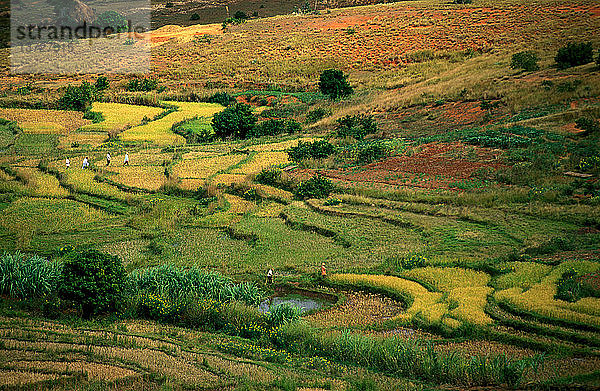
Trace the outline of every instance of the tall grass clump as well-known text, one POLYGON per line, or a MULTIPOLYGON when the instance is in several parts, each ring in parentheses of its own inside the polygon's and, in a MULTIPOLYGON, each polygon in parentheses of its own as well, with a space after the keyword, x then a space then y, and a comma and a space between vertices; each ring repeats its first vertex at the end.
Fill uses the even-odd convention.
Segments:
POLYGON ((462 386, 491 385, 507 385, 511 387, 519 385, 530 373, 537 370, 542 361, 543 356, 514 360, 503 355, 493 356, 476 356, 469 358, 458 353, 442 353, 435 351, 433 343, 416 340, 407 340, 399 337, 387 338, 376 338, 348 332, 325 335, 303 322, 285 324, 271 334, 276 346, 301 354, 324 356, 337 361, 361 366, 388 373, 439 384, 451 383, 462 386))
POLYGON ((206 271, 196 267, 187 269, 180 268, 168 264, 155 267, 135 270, 129 274, 125 288, 125 293, 131 297, 144 293, 159 294, 171 300, 176 301, 189 296, 196 296, 221 302, 239 301, 249 305, 257 305, 262 298, 262 293, 255 285, 245 282, 235 284, 231 279, 214 272, 206 271))
POLYGON ((52 262, 36 255, 27 255, 20 252, 6 253, 0 257, 0 293, 5 294, 17 298, 30 298, 39 297, 52 294, 56 291, 57 283, 62 271, 62 264, 55 261, 52 262))

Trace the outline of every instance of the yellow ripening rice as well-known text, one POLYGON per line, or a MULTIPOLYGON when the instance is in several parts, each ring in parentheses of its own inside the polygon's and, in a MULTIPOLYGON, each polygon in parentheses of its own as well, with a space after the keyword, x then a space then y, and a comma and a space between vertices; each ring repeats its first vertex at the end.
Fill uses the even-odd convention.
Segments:
POLYGON ((182 160, 173 167, 173 174, 180 178, 194 178, 205 179, 238 163, 245 157, 244 155, 237 154, 233 155, 226 155, 210 157, 211 158, 188 160, 182 160))
POLYGON ((65 126, 56 123, 48 122, 41 122, 37 123, 27 122, 19 123, 19 127, 23 130, 24 133, 49 134, 60 134, 58 135, 66 134, 66 130, 65 126))
POLYGON ((292 193, 275 187, 262 184, 254 184, 253 187, 258 191, 260 195, 267 198, 271 198, 287 200, 291 201, 293 197, 292 193))
POLYGON ((106 133, 80 132, 72 132, 65 136, 59 137, 59 148, 64 149, 72 148, 73 142, 81 146, 88 145, 92 147, 96 147, 108 140, 108 137, 106 133))
POLYGON ((426 267, 409 270, 403 273, 403 276, 409 277, 428 284, 443 292, 448 292, 455 288, 470 286, 486 286, 490 280, 490 276, 484 272, 455 267, 426 267))
POLYGON ((240 197, 235 196, 230 194, 225 194, 224 196, 227 201, 230 205, 229 210, 228 208, 227 213, 238 215, 242 215, 249 211, 253 209, 256 205, 240 197))
POLYGON ((58 179, 52 175, 44 173, 34 168, 18 168, 17 173, 20 178, 26 182, 27 187, 31 189, 31 195, 41 197, 52 197, 61 198, 69 195, 69 191, 66 189, 60 186, 58 179))
POLYGON ((99 102, 94 102, 91 109, 93 111, 102 113, 104 120, 98 123, 94 123, 83 126, 79 130, 86 131, 99 132, 120 131, 129 126, 130 127, 140 125, 144 118, 152 120, 155 116, 164 111, 162 108, 156 107, 133 105, 117 103, 99 102))
POLYGON ((109 171, 117 173, 116 175, 108 177, 113 181, 127 186, 154 191, 159 189, 165 182, 166 178, 164 174, 164 167, 156 166, 116 166, 107 168, 109 171))
POLYGON ((15 121, 20 126, 24 126, 32 132, 44 133, 35 128, 35 124, 40 124, 44 127, 49 127, 51 124, 62 128, 69 132, 74 131, 80 127, 91 123, 90 120, 83 119, 84 113, 79 111, 57 110, 26 109, 16 108, 0 108, 0 117, 11 121, 15 121))
POLYGON ((64 199, 30 198, 23 197, 15 201, 2 211, 0 215, 0 225, 12 232, 18 233, 22 230, 30 230, 39 233, 54 233, 79 231, 112 218, 105 212, 94 209, 85 204, 76 201, 64 199))
POLYGON ((205 179, 195 178, 188 178, 184 179, 181 179, 178 184, 178 187, 185 190, 189 190, 194 191, 198 190, 198 188, 202 187, 205 185, 206 181, 205 179))
POLYGON ((563 273, 570 269, 576 270, 578 274, 593 272, 600 270, 600 266, 597 262, 585 261, 570 261, 564 262, 557 266, 537 284, 533 284, 529 289, 525 290, 519 287, 515 287, 495 292, 496 299, 500 301, 504 301, 524 311, 534 312, 547 317, 573 322, 577 322, 595 325, 600 325, 600 299, 591 297, 581 299, 573 303, 555 299, 554 297, 557 291, 557 284, 563 273))
POLYGON ((356 274, 334 274, 330 278, 335 281, 352 284, 364 284, 375 287, 384 288, 412 298, 413 302, 405 312, 395 318, 410 321, 414 316, 419 315, 429 323, 434 324, 440 322, 442 318, 448 311, 448 305, 441 302, 442 297, 442 293, 438 292, 430 292, 420 284, 416 282, 393 276, 356 274))
POLYGON ((273 166, 290 162, 289 161, 287 152, 259 152, 250 159, 250 161, 243 164, 239 167, 233 170, 232 173, 243 174, 253 174, 261 172, 264 169, 273 166))
POLYGON ((500 265, 502 268, 510 270, 510 272, 499 276, 495 282, 496 289, 507 289, 513 287, 520 287, 526 289, 539 282, 552 271, 552 266, 542 264, 533 262, 511 262, 500 265))
POLYGON ((178 110, 167 115, 155 121, 128 129, 121 134, 122 141, 149 141, 159 145, 176 145, 185 144, 185 138, 172 132, 171 128, 174 123, 195 117, 211 117, 216 113, 222 111, 224 107, 218 104, 191 102, 174 102, 170 101, 165 103, 177 106, 178 110))
POLYGON ((472 324, 483 326, 493 323, 493 320, 486 314, 484 309, 487 302, 487 296, 494 290, 490 287, 482 286, 467 286, 452 289, 448 294, 448 300, 458 303, 458 307, 449 312, 449 316, 461 321, 472 324))
POLYGON ((302 139, 297 139, 280 142, 275 143, 261 144, 250 146, 246 149, 254 151, 284 151, 293 146, 297 146, 299 141, 306 142, 313 142, 321 139, 317 138, 300 138, 302 139))
POLYGON ((227 186, 240 183, 246 180, 246 175, 242 174, 218 174, 211 180, 215 184, 223 184, 227 186))

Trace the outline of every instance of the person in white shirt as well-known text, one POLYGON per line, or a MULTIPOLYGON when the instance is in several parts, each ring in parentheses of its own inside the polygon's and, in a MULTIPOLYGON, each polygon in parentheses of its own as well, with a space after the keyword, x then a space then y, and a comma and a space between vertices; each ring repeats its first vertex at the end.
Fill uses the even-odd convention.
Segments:
POLYGON ((273 273, 274 275, 273 269, 270 268, 267 273, 266 280, 266 284, 272 284, 273 282, 273 273))
POLYGON ((85 157, 83 160, 82 165, 82 169, 84 169, 88 168, 89 164, 88 157, 85 157))
POLYGON ((127 152, 126 151, 124 159, 124 164, 122 165, 126 166, 124 165, 129 165, 129 157, 127 152))
POLYGON ((65 161, 66 167, 66 168, 70 168, 70 161, 68 157, 67 157, 65 161))
POLYGON ((109 166, 111 161, 111 156, 109 152, 107 152, 106 158, 107 162, 107 166, 109 166))

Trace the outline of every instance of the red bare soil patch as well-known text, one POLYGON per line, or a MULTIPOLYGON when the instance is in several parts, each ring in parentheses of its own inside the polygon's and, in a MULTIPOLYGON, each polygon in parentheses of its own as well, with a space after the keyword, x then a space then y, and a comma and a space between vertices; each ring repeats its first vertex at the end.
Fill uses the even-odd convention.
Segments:
POLYGON ((476 170, 487 168, 497 169, 505 166, 496 160, 497 156, 493 150, 466 146, 460 143, 431 143, 423 146, 422 150, 412 156, 394 156, 382 161, 373 163, 353 169, 343 170, 323 170, 322 174, 328 177, 346 181, 361 182, 371 182, 395 185, 407 185, 428 188, 447 188, 450 183, 462 180, 468 180, 476 170), (468 160, 460 156, 468 151, 475 159, 468 160))

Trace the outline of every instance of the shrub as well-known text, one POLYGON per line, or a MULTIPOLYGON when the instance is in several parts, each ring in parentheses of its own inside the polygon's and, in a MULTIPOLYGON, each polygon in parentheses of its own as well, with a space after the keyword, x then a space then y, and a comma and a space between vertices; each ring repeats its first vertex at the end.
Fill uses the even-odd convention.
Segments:
POLYGON ((101 91, 105 90, 109 87, 109 83, 107 77, 105 76, 101 76, 99 77, 98 77, 94 85, 94 86, 97 91, 101 91))
POLYGON ((348 84, 347 77, 342 71, 334 69, 329 69, 322 72, 320 76, 320 80, 318 84, 320 90, 323 94, 328 96, 332 99, 337 99, 349 96, 353 93, 353 88, 348 84))
POLYGON ((93 123, 97 123, 101 122, 105 119, 102 113, 89 110, 87 110, 84 114, 83 118, 86 119, 90 119, 93 123))
POLYGON ((209 103, 215 103, 220 104, 224 106, 228 106, 236 102, 236 99, 232 96, 226 92, 216 92, 207 99, 208 104, 209 103))
POLYGON ((310 111, 306 113, 306 123, 311 124, 316 122, 331 114, 331 111, 324 108, 317 108, 315 109, 310 111))
POLYGON ((594 133, 600 133, 600 123, 598 120, 586 117, 583 117, 576 120, 576 127, 585 131, 585 134, 594 133))
POLYGON ((158 84, 158 80, 154 79, 146 78, 140 79, 133 79, 129 81, 126 85, 126 90, 134 92, 141 92, 139 91, 146 92, 151 91, 157 88, 158 84))
POLYGON ((114 309, 120 303, 122 296, 122 288, 126 280, 126 273, 122 263, 118 257, 102 253, 96 250, 87 250, 83 251, 74 251, 65 255, 63 268, 59 283, 58 293, 61 298, 71 301, 81 306, 83 317, 88 318, 100 312, 114 309))
POLYGON ((194 13, 190 16, 190 20, 193 21, 201 20, 200 19, 200 15, 198 13, 194 13))
POLYGON ((292 119, 271 119, 264 121, 260 122, 255 125, 250 134, 254 137, 269 136, 273 136, 278 135, 283 133, 287 133, 291 134, 302 131, 302 126, 296 120, 292 119))
POLYGON ((62 265, 58 262, 50 262, 45 259, 35 255, 27 255, 17 252, 13 254, 5 253, 0 259, 0 293, 19 298, 27 298, 38 297, 48 295, 55 293, 58 280, 60 276, 62 265))
POLYGON ((555 57, 555 61, 559 69, 564 69, 575 66, 586 64, 593 61, 593 48, 591 42, 585 43, 570 43, 566 46, 559 49, 555 57))
POLYGON ((128 22, 126 18, 122 15, 113 10, 104 12, 98 16, 94 24, 104 30, 108 29, 110 34, 114 33, 127 32, 128 28, 128 22))
POLYGON ((377 130, 377 125, 372 115, 360 114, 352 116, 348 115, 337 120, 337 134, 341 137, 352 137, 358 140, 362 140, 367 134, 375 133, 377 130))
POLYGON ((268 169, 263 169, 260 173, 256 175, 255 180, 256 182, 272 186, 277 186, 281 179, 282 170, 274 168, 270 168, 268 169))
POLYGON ((536 53, 531 51, 524 51, 514 54, 513 53, 511 64, 511 69, 522 69, 528 72, 539 70, 538 62, 538 58, 536 53))
POLYGON ((92 102, 96 99, 97 95, 96 89, 85 80, 80 86, 68 86, 63 96, 59 100, 58 104, 61 109, 69 110, 86 111, 91 106, 92 102))
POLYGON ((300 183, 296 189, 294 193, 297 199, 318 198, 327 198, 334 189, 332 181, 327 178, 320 175, 316 175, 311 178, 307 180, 300 183))
POLYGON ((229 137, 241 139, 246 138, 251 131, 255 124, 257 119, 253 113, 251 107, 242 103, 236 103, 236 104, 228 107, 223 111, 215 114, 212 119, 212 123, 216 136, 223 139, 229 137))
POLYGON ((248 17, 246 13, 242 11, 236 11, 234 14, 233 18, 239 20, 243 20, 248 19, 248 17))
POLYGON ((299 320, 301 314, 301 310, 299 307, 292 305, 288 303, 282 303, 270 309, 266 315, 268 323, 271 327, 275 327, 299 320))
POLYGON ((330 143, 324 140, 318 140, 320 141, 309 142, 305 142, 299 141, 298 146, 290 147, 287 151, 290 160, 298 162, 309 158, 318 159, 326 158, 335 153, 335 147, 330 143))
POLYGON ((600 287, 599 283, 600 279, 600 273, 596 272, 589 273, 582 275, 578 275, 577 271, 573 269, 569 269, 563 273, 557 284, 557 292, 554 298, 570 302, 575 302, 585 297, 600 297, 600 287))
POLYGON ((357 163, 367 164, 385 157, 389 154, 389 149, 384 143, 380 141, 362 144, 357 148, 357 163))

